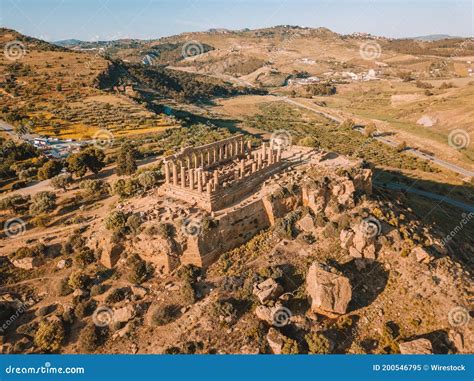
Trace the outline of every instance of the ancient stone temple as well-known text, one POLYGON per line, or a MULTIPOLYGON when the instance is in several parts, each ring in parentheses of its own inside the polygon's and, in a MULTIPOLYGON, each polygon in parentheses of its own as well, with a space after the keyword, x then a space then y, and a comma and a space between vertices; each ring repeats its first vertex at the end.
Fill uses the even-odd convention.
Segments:
POLYGON ((163 189, 168 196, 194 204, 209 212, 220 210, 238 201, 245 196, 255 191, 256 187, 269 177, 288 165, 282 158, 282 150, 280 146, 276 147, 263 143, 257 150, 252 150, 250 142, 245 142, 243 135, 237 135, 220 141, 197 147, 187 147, 178 153, 164 158, 165 183, 163 189))

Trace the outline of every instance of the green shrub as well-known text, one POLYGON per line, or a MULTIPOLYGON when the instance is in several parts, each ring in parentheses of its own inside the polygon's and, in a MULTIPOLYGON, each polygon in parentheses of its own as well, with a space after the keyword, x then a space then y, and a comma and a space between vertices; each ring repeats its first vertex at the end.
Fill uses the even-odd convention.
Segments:
POLYGON ((107 217, 105 221, 105 225, 108 230, 118 230, 125 227, 127 222, 127 216, 124 212, 120 211, 112 211, 107 217))
POLYGON ((79 346, 81 353, 89 353, 95 351, 99 345, 99 336, 97 327, 93 324, 89 324, 81 330, 79 337, 79 346))
POLYGON ((161 308, 156 308, 152 315, 151 319, 153 324, 159 326, 167 324, 173 321, 179 314, 179 306, 173 305, 168 305, 161 308))
POLYGON ((68 286, 72 288, 74 290, 79 289, 83 289, 87 286, 89 279, 84 273, 80 271, 76 271, 71 274, 68 280, 68 286))
POLYGON ((141 259, 137 254, 132 254, 127 260, 128 276, 128 280, 132 283, 139 284, 146 280, 151 274, 153 269, 149 264, 141 259))
POLYGON ((326 354, 330 353, 331 346, 329 341, 323 334, 315 332, 317 333, 306 334, 305 339, 308 346, 308 353, 313 354, 326 354))
POLYGON ((34 344, 41 350, 45 352, 55 352, 59 350, 62 342, 64 339, 64 330, 63 326, 61 322, 57 320, 51 321, 41 321, 34 337, 34 344))
POLYGON ((80 251, 75 257, 75 262, 80 268, 84 268, 90 264, 94 263, 96 260, 95 254, 90 248, 86 247, 85 247, 80 250, 80 251))
POLYGON ((281 351, 282 354, 299 354, 299 349, 297 341, 294 340, 290 338, 287 338, 285 341, 281 351))

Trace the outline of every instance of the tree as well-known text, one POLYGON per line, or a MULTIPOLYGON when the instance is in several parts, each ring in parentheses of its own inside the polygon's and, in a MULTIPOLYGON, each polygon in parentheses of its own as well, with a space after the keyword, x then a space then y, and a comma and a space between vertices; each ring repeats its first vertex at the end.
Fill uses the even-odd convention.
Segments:
POLYGON ((69 171, 78 177, 82 178, 86 173, 87 171, 87 167, 86 167, 82 153, 76 153, 69 156, 66 161, 67 165, 69 171))
POLYGON ((73 180, 71 174, 67 173, 63 174, 61 174, 52 178, 50 181, 51 185, 56 189, 61 189, 66 192, 68 186, 73 183, 73 180))
POLYGON ((137 167, 136 160, 138 153, 136 149, 129 143, 124 143, 121 147, 117 159, 117 173, 122 176, 123 175, 131 175, 136 172, 137 167))
POLYGON ((100 171, 105 165, 104 158, 105 160, 105 155, 102 150, 98 149, 94 147, 89 147, 78 153, 72 155, 68 157, 67 162, 67 166, 70 172, 81 178, 86 174, 87 170, 89 170, 97 175, 100 171))
POLYGON ((368 137, 373 137, 373 136, 377 130, 375 123, 371 122, 365 127, 364 132, 364 134, 368 137))
POLYGON ((50 179, 55 176, 59 175, 63 167, 62 163, 56 160, 51 160, 47 162, 38 170, 38 179, 43 180, 50 179))
POLYGON ((87 168, 96 175, 104 168, 105 164, 104 159, 105 159, 105 155, 103 151, 94 147, 90 147, 85 149, 82 153, 84 156, 84 162, 87 168))
POLYGON ((109 189, 109 185, 104 181, 99 179, 95 180, 90 179, 92 180, 85 180, 80 183, 80 187, 85 193, 88 197, 98 197, 102 195, 107 193, 109 189))
POLYGON ((141 173, 138 177, 138 181, 141 186, 146 190, 147 190, 153 187, 158 182, 159 176, 157 172, 153 171, 148 171, 141 173))
POLYGON ((56 207, 56 196, 53 192, 43 191, 39 192, 33 196, 31 205, 30 206, 30 213, 36 216, 45 213, 53 211, 56 207))
POLYGON ((137 191, 139 187, 137 186, 136 181, 136 180, 130 178, 128 179, 118 179, 113 185, 113 193, 121 197, 122 198, 130 197, 134 195, 137 191))
POLYGON ((27 204, 30 200, 30 196, 24 196, 16 194, 10 196, 8 196, 0 200, 0 210, 9 210, 13 213, 18 213, 22 210, 27 208, 27 204))

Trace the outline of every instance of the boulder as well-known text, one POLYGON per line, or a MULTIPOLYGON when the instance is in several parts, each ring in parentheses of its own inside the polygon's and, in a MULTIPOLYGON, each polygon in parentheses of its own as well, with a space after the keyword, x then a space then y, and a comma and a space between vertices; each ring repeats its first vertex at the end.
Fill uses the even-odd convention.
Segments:
POLYGON ((27 270, 31 270, 38 267, 42 264, 42 260, 40 258, 36 257, 24 257, 26 258, 16 259, 12 261, 12 262, 15 267, 27 270))
POLYGON ((417 261, 417 262, 422 263, 426 263, 426 264, 432 261, 433 258, 432 257, 428 251, 422 247, 417 247, 412 250, 412 251, 417 261))
POLYGON ((292 317, 290 310, 284 307, 278 302, 275 306, 271 307, 266 306, 262 305, 258 306, 255 311, 256 316, 261 320, 266 322, 270 325, 278 327, 282 327, 288 325, 292 317))
POLYGON ((342 230, 340 234, 340 236, 341 248, 347 250, 352 246, 355 233, 353 231, 349 230, 342 230))
POLYGON ((133 305, 129 304, 124 307, 115 310, 113 316, 113 318, 114 322, 118 322, 120 323, 127 322, 132 319, 135 315, 135 309, 133 305))
POLYGON ((96 232, 91 238, 88 244, 88 246, 96 250, 101 250, 101 256, 100 261, 106 268, 113 268, 117 263, 120 258, 120 256, 124 250, 124 247, 119 243, 114 242, 113 233, 105 229, 103 229, 96 232))
POLYGON ((268 279, 258 284, 254 285, 253 290, 253 294, 258 298, 261 303, 265 303, 268 301, 273 300, 279 297, 283 293, 283 289, 273 278, 268 278, 268 279))
POLYGON ((306 232, 313 232, 315 227, 314 224, 313 218, 308 214, 307 214, 297 222, 296 225, 298 229, 303 231, 306 232))
POLYGON ((271 349, 274 354, 281 354, 283 346, 284 346, 285 342, 285 336, 278 331, 274 328, 270 328, 267 335, 267 341, 271 349))
POLYGON ((118 244, 114 244, 110 243, 102 248, 102 252, 100 260, 102 264, 106 267, 110 269, 114 267, 117 264, 124 249, 122 245, 118 244))
POLYGON ((427 339, 417 339, 412 341, 404 342, 399 344, 399 347, 401 354, 432 354, 433 352, 432 346, 431 342, 427 339))
POLYGON ((72 260, 69 258, 65 259, 60 259, 62 260, 58 261, 57 266, 58 269, 63 269, 72 265, 72 260))
POLYGON ((323 267, 320 263, 314 262, 310 268, 306 280, 306 291, 311 300, 311 309, 315 312, 330 316, 345 314, 349 303, 352 297, 352 290, 349 279, 335 272, 331 272, 327 267, 323 267))
POLYGON ((147 289, 141 286, 131 286, 131 290, 134 296, 140 299, 145 297, 147 294, 147 289))

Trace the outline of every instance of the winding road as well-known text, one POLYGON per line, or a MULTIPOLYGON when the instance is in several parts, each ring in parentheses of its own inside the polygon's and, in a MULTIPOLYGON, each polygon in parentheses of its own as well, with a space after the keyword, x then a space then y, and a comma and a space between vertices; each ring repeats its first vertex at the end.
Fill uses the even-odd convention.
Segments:
MULTIPOLYGON (((420 158, 431 162, 437 165, 466 177, 474 177, 474 171, 472 171, 430 155, 413 148, 408 148, 403 152, 409 152, 416 156, 420 158)), ((285 102, 308 110, 323 116, 337 123, 342 123, 342 119, 335 117, 332 115, 315 108, 309 106, 305 104, 289 98, 281 96, 277 99, 285 102)), ((375 136, 374 139, 393 147, 397 147, 398 143, 391 140, 385 137, 375 136)), ((363 129, 356 129, 360 132, 363 133, 363 129)))

